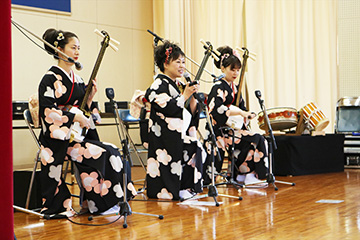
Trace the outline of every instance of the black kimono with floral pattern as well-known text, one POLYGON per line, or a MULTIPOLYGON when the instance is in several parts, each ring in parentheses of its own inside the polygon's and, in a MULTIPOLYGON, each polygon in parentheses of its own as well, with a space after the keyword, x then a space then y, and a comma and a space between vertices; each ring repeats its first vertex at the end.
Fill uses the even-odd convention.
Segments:
POLYGON ((179 200, 179 191, 183 189, 191 189, 197 192, 202 192, 202 166, 206 157, 206 153, 197 138, 196 132, 199 118, 199 112, 192 116, 189 110, 184 107, 185 101, 179 89, 184 86, 180 83, 176 83, 167 76, 160 73, 151 86, 146 92, 145 97, 151 104, 151 109, 149 123, 149 142, 147 166, 147 195, 151 198, 155 198, 179 200))
MULTIPOLYGON (((217 173, 221 172, 223 161, 225 151, 229 150, 229 144, 232 144, 233 139, 231 131, 227 133, 226 130, 222 130, 222 127, 226 126, 229 114, 229 108, 231 104, 235 104, 237 95, 237 86, 222 79, 214 84, 208 96, 207 102, 212 121, 214 131, 218 147, 221 157, 214 157, 216 171, 217 173)), ((255 171, 259 178, 266 178, 267 169, 265 166, 264 158, 267 157, 265 138, 259 134, 251 132, 245 129, 235 130, 234 147, 235 173, 235 177, 238 172, 247 173, 255 171)), ((205 164, 204 165, 204 179, 205 183, 211 183, 211 155, 209 154, 205 164)), ((238 107, 245 111, 247 111, 245 107, 243 98, 240 95, 240 102, 238 107)), ((210 154, 208 134, 205 138, 205 144, 208 152, 210 154)), ((213 152, 216 156, 216 151, 213 152)))
MULTIPOLYGON (((62 167, 65 158, 75 162, 80 178, 79 183, 81 186, 81 203, 83 207, 88 207, 91 213, 100 213, 112 207, 117 203, 123 200, 123 179, 124 165, 117 147, 109 143, 100 142, 94 125, 88 132, 85 138, 82 142, 70 141, 71 131, 75 114, 65 110, 64 105, 69 105, 73 106, 80 105, 85 93, 85 85, 82 79, 72 72, 71 76, 58 66, 52 66, 43 77, 39 86, 39 113, 42 127, 39 139, 41 143, 41 184, 43 203, 42 213, 47 214, 52 214, 66 212, 72 212, 72 205, 70 193, 62 176, 62 167)), ((133 196, 136 192, 135 188, 128 177, 128 196, 133 196)))

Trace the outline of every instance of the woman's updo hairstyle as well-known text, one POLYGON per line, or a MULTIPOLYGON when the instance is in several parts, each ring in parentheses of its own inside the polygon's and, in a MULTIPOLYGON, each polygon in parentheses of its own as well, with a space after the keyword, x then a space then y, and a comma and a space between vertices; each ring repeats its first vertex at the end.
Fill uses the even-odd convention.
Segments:
MULTIPOLYGON (((46 30, 42 37, 43 39, 52 45, 56 48, 59 47, 62 49, 64 49, 66 44, 68 44, 70 39, 74 37, 77 38, 78 38, 74 33, 70 32, 65 32, 61 30, 57 30, 52 28, 46 30)), ((59 58, 57 54, 54 49, 45 44, 44 45, 45 49, 49 52, 48 53, 53 55, 55 59, 58 59, 59 58)))
POLYGON ((217 49, 221 54, 221 58, 220 56, 219 61, 214 60, 215 67, 216 66, 220 70, 222 65, 225 68, 229 66, 230 66, 231 69, 237 68, 239 69, 241 68, 241 64, 240 57, 237 52, 232 49, 231 47, 227 46, 222 46, 217 49))
POLYGON ((161 70, 159 71, 164 72, 164 63, 169 63, 174 60, 178 59, 181 56, 185 56, 184 52, 183 52, 179 46, 175 44, 168 41, 164 41, 164 43, 155 47, 154 52, 154 60, 156 64, 156 66, 161 70))

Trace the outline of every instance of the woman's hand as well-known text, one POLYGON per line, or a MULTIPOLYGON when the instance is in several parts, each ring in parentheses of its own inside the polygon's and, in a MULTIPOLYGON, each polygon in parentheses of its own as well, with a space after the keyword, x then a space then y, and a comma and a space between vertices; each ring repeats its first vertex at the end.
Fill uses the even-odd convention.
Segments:
POLYGON ((81 128, 84 128, 89 129, 91 125, 90 124, 90 119, 89 119, 82 114, 81 113, 77 113, 75 116, 73 121, 75 122, 79 122, 81 128))
POLYGON ((246 112, 245 116, 243 116, 250 120, 254 119, 257 115, 255 112, 246 112))
POLYGON ((231 109, 230 114, 230 116, 233 116, 240 115, 245 118, 251 120, 255 118, 257 115, 255 114, 257 113, 244 111, 238 107, 235 108, 231 109))
MULTIPOLYGON (((188 82, 183 93, 185 100, 189 100, 187 99, 193 95, 193 94, 198 92, 199 84, 195 84, 191 86, 190 87, 188 82)), ((190 101, 190 109, 192 114, 194 114, 196 112, 197 108, 197 102, 194 96, 190 101)))
POLYGON ((185 89, 183 93, 183 95, 186 101, 191 95, 192 95, 198 91, 199 84, 194 84, 196 85, 189 86, 190 83, 187 83, 185 89))

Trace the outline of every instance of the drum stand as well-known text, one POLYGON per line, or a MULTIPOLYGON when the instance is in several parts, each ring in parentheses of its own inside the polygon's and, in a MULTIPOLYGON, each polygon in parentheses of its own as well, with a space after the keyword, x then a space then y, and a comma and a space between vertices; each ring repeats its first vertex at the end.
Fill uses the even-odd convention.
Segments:
POLYGON ((209 136, 210 142, 209 140, 211 155, 211 182, 208 186, 203 186, 208 188, 208 193, 197 196, 192 197, 185 199, 181 199, 181 201, 190 200, 188 199, 195 200, 203 198, 209 197, 213 198, 215 202, 215 206, 219 206, 220 205, 216 198, 218 196, 233 198, 237 199, 242 200, 242 199, 241 195, 240 197, 222 194, 219 194, 216 187, 215 180, 215 155, 214 153, 216 148, 218 158, 220 158, 220 156, 219 152, 217 148, 215 136, 211 122, 211 121, 207 106, 205 104, 200 94, 194 94, 194 96, 198 101, 205 114, 208 128, 210 132, 209 136))
MULTIPOLYGON (((119 203, 120 209, 119 215, 124 217, 124 219, 123 228, 127 228, 127 216, 131 215, 132 213, 141 215, 152 216, 162 219, 164 218, 163 215, 159 215, 144 213, 134 212, 132 211, 127 199, 127 178, 128 164, 130 167, 129 161, 131 161, 128 145, 126 137, 123 139, 119 129, 119 124, 117 124, 118 133, 122 144, 122 151, 124 160, 123 161, 124 171, 123 178, 123 193, 124 191, 123 201, 119 203)), ((113 100, 114 94, 113 89, 107 89, 106 94, 110 101, 113 105, 113 107, 115 115, 115 121, 119 120, 120 124, 121 123, 121 119, 119 115, 118 109, 116 101, 113 100)), ((125 125, 124 127, 122 123, 121 125, 122 133, 126 132, 125 125)), ((92 216, 87 219, 92 220, 92 216)), ((109 216, 107 215, 102 215, 105 216, 109 216)))
POLYGON ((264 104, 264 100, 261 99, 261 93, 259 90, 255 91, 255 94, 258 99, 260 106, 264 113, 265 124, 267 125, 269 135, 266 137, 269 138, 268 143, 269 147, 268 148, 268 156, 269 166, 266 180, 262 181, 255 182, 251 184, 246 184, 244 185, 245 187, 251 185, 261 183, 265 183, 272 184, 276 192, 278 189, 275 184, 276 182, 279 183, 288 185, 295 186, 295 183, 286 182, 282 181, 275 180, 275 176, 274 176, 272 167, 273 163, 273 150, 277 149, 275 138, 273 134, 270 122, 267 114, 265 105, 264 104))

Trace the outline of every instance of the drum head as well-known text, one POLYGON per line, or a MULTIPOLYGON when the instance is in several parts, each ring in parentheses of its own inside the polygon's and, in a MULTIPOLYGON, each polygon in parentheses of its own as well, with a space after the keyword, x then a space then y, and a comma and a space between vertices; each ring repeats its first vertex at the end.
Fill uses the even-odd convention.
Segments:
POLYGON ((322 120, 316 125, 315 130, 317 131, 321 131, 326 128, 329 123, 329 120, 328 119, 324 119, 322 120))
MULTIPOLYGON (((298 122, 298 114, 296 109, 295 108, 287 107, 277 107, 275 108, 270 108, 266 110, 270 123, 270 124, 273 130, 286 130, 296 126, 298 122)), ((259 128, 263 130, 265 130, 265 123, 264 114, 262 110, 258 115, 258 120, 259 128)))

